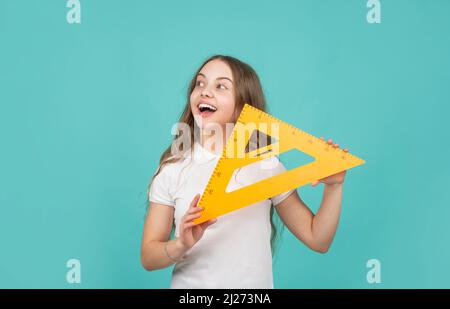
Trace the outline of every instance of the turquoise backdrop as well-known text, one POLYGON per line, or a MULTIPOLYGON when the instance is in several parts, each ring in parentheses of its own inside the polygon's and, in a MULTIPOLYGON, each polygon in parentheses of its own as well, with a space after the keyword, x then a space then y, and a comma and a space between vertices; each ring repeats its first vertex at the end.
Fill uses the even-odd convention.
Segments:
MULTIPOLYGON (((252 65, 261 77, 271 114, 314 135, 332 138, 367 163, 349 171, 344 186, 343 208, 338 232, 330 250, 325 256, 309 250, 286 229, 274 260, 275 288, 450 288, 450 243, 449 146, 448 142, 450 102, 450 1, 381 0, 381 23, 367 23, 367 0, 310 1, 212 1, 81 0, 81 23, 68 24, 66 1, 0 0, 0 288, 164 288, 169 287, 171 268, 147 273, 140 264, 140 245, 145 209, 146 187, 157 166, 160 155, 171 139, 170 130, 183 108, 188 81, 204 59, 216 53, 232 55, 252 65), (81 284, 68 284, 66 262, 73 257, 81 262, 81 284), (378 259, 381 264, 381 284, 370 284, 366 279, 368 259, 378 259)), ((315 211, 321 201, 323 185, 298 189, 305 202, 315 211)))

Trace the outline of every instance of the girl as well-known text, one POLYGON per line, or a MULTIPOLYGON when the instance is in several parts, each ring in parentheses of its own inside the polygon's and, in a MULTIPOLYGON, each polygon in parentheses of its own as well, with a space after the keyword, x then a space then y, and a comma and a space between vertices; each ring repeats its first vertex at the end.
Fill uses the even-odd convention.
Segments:
MULTIPOLYGON (((222 152, 220 143, 208 144, 211 135, 206 133, 208 125, 219 124, 223 129, 220 137, 224 146, 230 132, 226 127, 226 123, 235 123, 245 102, 259 109, 265 110, 265 100, 258 76, 249 65, 229 56, 216 55, 206 60, 200 67, 190 83, 186 105, 179 121, 190 127, 190 146, 177 155, 173 154, 173 144, 162 154, 159 166, 148 188, 148 198, 149 208, 144 227, 141 251, 141 263, 146 270, 156 270, 176 264, 172 275, 171 288, 273 288, 272 253, 276 232, 272 219, 275 209, 283 222, 298 239, 314 251, 325 253, 330 246, 336 230, 340 213, 342 189, 345 171, 314 182, 313 187, 320 182, 325 184, 322 203, 315 216, 297 194, 297 190, 292 190, 197 225, 192 220, 201 216, 203 208, 196 206, 222 152), (173 226, 176 238, 169 240, 173 226)), ((277 161, 275 167, 269 171, 250 165, 242 168, 231 177, 229 186, 235 189, 286 170, 282 163, 277 161)), ((279 160, 276 156, 264 160, 279 160)), ((332 144, 331 138, 327 143, 332 144)))

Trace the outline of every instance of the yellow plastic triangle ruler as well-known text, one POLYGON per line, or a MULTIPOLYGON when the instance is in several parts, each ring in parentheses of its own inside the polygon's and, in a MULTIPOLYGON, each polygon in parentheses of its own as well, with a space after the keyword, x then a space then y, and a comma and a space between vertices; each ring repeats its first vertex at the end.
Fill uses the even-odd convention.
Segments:
POLYGON ((204 210, 202 216, 193 221, 198 224, 282 193, 365 163, 365 161, 338 148, 333 147, 324 141, 276 118, 246 103, 242 110, 217 164, 198 203, 204 210), (293 149, 297 149, 315 158, 314 161, 230 192, 225 192, 233 172, 237 169, 293 149), (264 135, 277 137, 276 141, 253 150, 249 149, 248 144, 253 129, 264 135), (243 135, 245 139, 244 143, 238 141, 243 135))

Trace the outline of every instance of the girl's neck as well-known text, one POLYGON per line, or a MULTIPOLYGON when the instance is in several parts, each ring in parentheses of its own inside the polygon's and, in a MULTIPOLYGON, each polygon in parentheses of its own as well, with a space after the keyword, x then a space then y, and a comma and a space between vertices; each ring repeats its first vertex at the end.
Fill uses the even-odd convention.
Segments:
POLYGON ((226 144, 227 138, 228 138, 227 134, 222 134, 222 137, 217 137, 213 135, 202 134, 202 136, 199 142, 203 148, 212 153, 219 155, 223 152, 223 148, 226 144), (222 141, 222 145, 220 145, 220 140, 222 141))

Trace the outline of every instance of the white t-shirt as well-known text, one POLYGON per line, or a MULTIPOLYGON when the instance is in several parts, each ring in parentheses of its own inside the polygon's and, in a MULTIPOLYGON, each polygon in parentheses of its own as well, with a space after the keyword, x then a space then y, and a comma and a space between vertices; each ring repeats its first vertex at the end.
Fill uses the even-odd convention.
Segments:
MULTIPOLYGON (((219 217, 217 222, 206 229, 201 239, 185 254, 184 259, 176 264, 172 274, 171 288, 264 288, 273 289, 272 257, 270 241, 271 232, 270 217, 270 206, 278 204, 295 190, 294 189, 268 199, 239 209, 219 217)), ((175 207, 174 219, 175 223, 175 237, 179 236, 179 225, 181 218, 189 207, 192 200, 197 193, 202 193, 220 157, 202 147, 199 143, 195 141, 193 155, 193 161, 190 154, 182 161, 166 164, 152 182, 149 192, 149 201, 175 207)), ((228 188, 232 190, 254 183, 256 179, 262 180, 280 173, 286 170, 278 158, 274 156, 244 167, 233 174, 228 188), (270 159, 273 168, 262 168, 258 163, 267 163, 270 159)))

